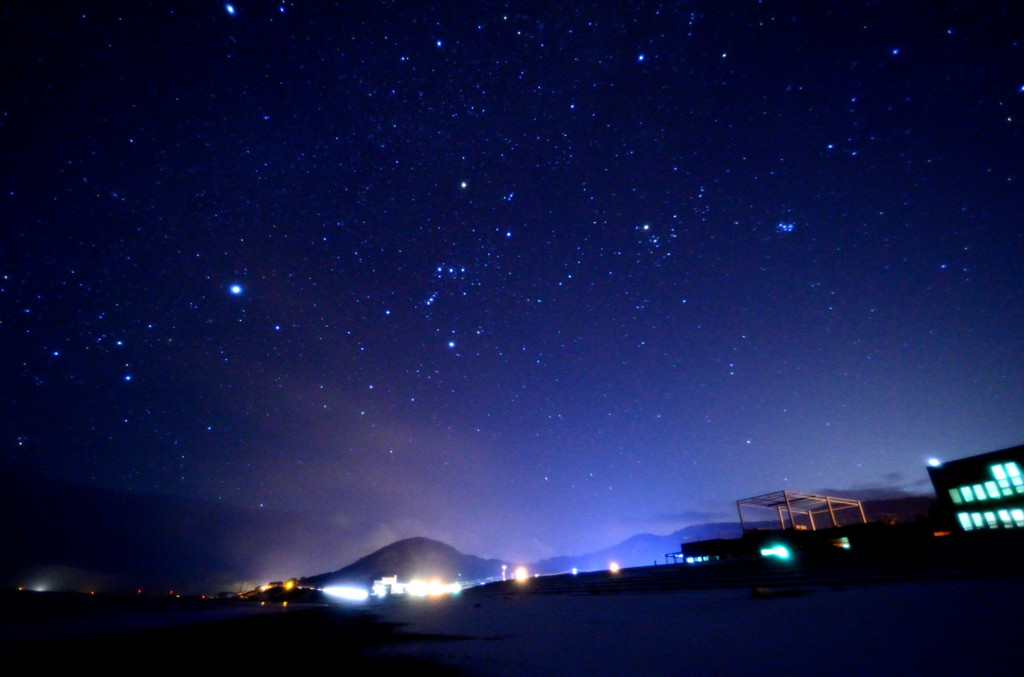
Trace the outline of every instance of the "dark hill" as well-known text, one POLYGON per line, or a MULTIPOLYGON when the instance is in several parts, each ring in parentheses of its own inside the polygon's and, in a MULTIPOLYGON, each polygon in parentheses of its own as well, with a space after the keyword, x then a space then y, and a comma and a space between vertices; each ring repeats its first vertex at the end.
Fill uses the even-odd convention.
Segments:
POLYGON ((903 524, 912 523, 928 517, 937 505, 937 500, 932 496, 905 496, 905 497, 862 500, 867 521, 892 521, 903 524))
POLYGON ((398 576, 399 581, 406 582, 416 579, 427 581, 437 579, 447 582, 465 582, 492 577, 500 577, 502 562, 498 560, 487 560, 474 556, 463 554, 450 545, 422 537, 417 537, 399 541, 378 550, 339 570, 305 578, 302 583, 321 588, 332 585, 356 585, 369 588, 373 581, 388 576, 398 576))
POLYGON ((612 561, 623 567, 647 566, 657 563, 664 563, 666 554, 679 552, 681 543, 716 538, 739 538, 742 534, 739 522, 721 522, 695 525, 689 526, 667 535, 639 534, 613 546, 595 552, 574 556, 561 556, 542 560, 531 567, 531 571, 542 574, 557 573, 568 571, 574 568, 584 571, 607 569, 612 561))
POLYGON ((0 509, 6 517, 0 524, 0 586, 107 592, 177 589, 190 593, 224 589, 250 569, 247 554, 215 545, 231 541, 232 532, 261 533, 266 530, 267 518, 256 511, 182 497, 139 494, 68 482, 50 477, 34 469, 13 464, 0 464, 0 509))

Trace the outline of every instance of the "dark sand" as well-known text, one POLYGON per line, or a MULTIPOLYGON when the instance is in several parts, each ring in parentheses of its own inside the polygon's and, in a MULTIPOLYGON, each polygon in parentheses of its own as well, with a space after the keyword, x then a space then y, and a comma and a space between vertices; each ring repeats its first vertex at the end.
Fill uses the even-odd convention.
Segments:
MULTIPOLYGON (((459 675, 458 670, 405 656, 363 656, 362 652, 371 647, 421 640, 459 641, 455 638, 431 637, 398 632, 399 624, 385 622, 369 611, 345 607, 260 605, 255 602, 217 600, 114 597, 56 593, 11 592, 0 598, 0 646, 3 650, 3 664, 9 667, 27 660, 31 672, 49 668, 82 670, 95 667, 103 674, 143 674, 165 670, 206 672, 221 669, 257 671, 307 669, 345 675, 391 674, 397 670, 416 675, 459 675)), ((25 669, 13 672, 7 674, 25 674, 25 669)))

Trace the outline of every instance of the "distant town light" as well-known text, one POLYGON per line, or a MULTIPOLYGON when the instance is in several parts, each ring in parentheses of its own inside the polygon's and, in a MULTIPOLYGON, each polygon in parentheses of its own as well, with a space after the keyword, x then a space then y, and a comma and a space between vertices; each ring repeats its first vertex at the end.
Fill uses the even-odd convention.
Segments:
POLYGON ((619 565, 615 562, 614 561, 610 563, 610 565, 609 569, 611 573, 618 573, 620 569, 619 565))
POLYGON ((933 457, 928 459, 927 464, 931 467, 938 467, 941 465, 941 461, 938 459, 933 457))
POLYGON ((525 567, 519 566, 515 571, 515 580, 520 581, 525 581, 528 577, 528 572, 525 567))

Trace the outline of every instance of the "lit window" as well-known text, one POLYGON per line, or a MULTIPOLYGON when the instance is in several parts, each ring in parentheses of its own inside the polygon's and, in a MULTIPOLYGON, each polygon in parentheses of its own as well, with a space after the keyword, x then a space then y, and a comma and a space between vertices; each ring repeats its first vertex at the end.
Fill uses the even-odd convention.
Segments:
POLYGON ((995 513, 993 512, 985 512, 984 516, 987 528, 997 528, 998 526, 995 513))
POLYGON ((1007 510, 999 510, 998 515, 1003 527, 1007 528, 1011 528, 1015 525, 1012 522, 1009 511, 1007 510))
POLYGON ((996 484, 994 481, 989 481, 985 483, 985 488, 989 498, 996 499, 1000 498, 1000 493, 996 484))
POLYGON ((1016 493, 1020 494, 1024 492, 1024 478, 1022 478, 1019 468, 1015 462, 1011 462, 1006 464, 1005 465, 1005 470, 1015 488, 1016 493))
POLYGON ((992 472, 994 477, 998 480, 1006 480, 1006 473, 1003 466, 997 464, 991 467, 992 472))
POLYGON ((971 530, 973 527, 969 514, 964 512, 956 514, 961 524, 962 528, 966 531, 971 530))
POLYGON ((1024 527, 1024 510, 1019 509, 1010 510, 1016 526, 1020 527, 1024 527))
POLYGON ((986 500, 987 496, 983 485, 977 484, 972 486, 976 497, 979 501, 986 500))
POLYGON ((973 502, 974 500, 973 492, 969 486, 965 486, 960 489, 966 502, 973 502))
POLYGON ((976 513, 971 513, 971 517, 975 527, 980 528, 984 527, 982 518, 981 513, 974 512, 976 513))
POLYGON ((950 489, 949 493, 954 504, 958 505, 962 504, 962 500, 958 489, 950 489))

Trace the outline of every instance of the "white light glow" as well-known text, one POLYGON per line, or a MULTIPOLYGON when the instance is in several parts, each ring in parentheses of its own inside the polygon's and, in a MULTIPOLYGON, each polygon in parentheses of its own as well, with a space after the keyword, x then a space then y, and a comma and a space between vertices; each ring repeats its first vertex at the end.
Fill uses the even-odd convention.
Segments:
POLYGON ((406 591, 409 595, 418 597, 433 596, 438 596, 448 594, 456 594, 461 591, 461 585, 458 583, 447 584, 437 580, 432 581, 428 583, 421 581, 415 580, 406 585, 406 591))
POLYGON ((353 587, 343 586, 328 587, 323 589, 324 593, 330 596, 352 601, 363 601, 367 599, 370 594, 365 590, 353 587))

